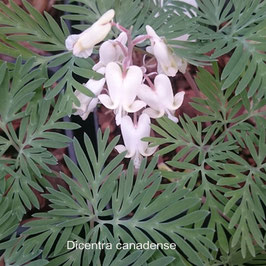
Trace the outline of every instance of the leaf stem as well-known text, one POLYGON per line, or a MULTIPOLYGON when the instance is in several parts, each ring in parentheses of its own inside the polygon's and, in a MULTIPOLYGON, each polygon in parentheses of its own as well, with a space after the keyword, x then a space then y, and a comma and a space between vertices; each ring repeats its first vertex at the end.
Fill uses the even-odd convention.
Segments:
POLYGON ((13 139, 8 130, 5 123, 4 123, 0 121, 0 127, 4 132, 10 141, 12 146, 19 152, 20 152, 20 148, 13 139))

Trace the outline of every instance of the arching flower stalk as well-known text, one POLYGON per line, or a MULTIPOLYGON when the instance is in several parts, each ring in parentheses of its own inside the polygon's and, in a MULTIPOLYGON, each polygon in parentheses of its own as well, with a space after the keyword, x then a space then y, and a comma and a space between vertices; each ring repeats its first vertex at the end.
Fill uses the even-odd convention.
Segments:
POLYGON ((146 26, 147 34, 138 36, 132 39, 132 28, 126 29, 117 23, 113 22, 114 10, 109 10, 96 22, 89 29, 78 35, 70 35, 66 41, 66 45, 69 50, 73 50, 73 54, 80 57, 88 57, 92 52, 93 48, 96 43, 100 42, 106 37, 112 26, 116 27, 122 32, 116 39, 103 42, 99 50, 99 61, 92 69, 104 75, 103 79, 97 81, 92 79, 87 82, 85 86, 95 94, 96 98, 88 97, 78 91, 74 92, 80 102, 80 106, 73 106, 77 111, 73 114, 80 115, 83 120, 87 118, 89 114, 96 106, 99 100, 106 108, 113 110, 115 115, 116 125, 120 126, 124 144, 115 146, 118 152, 127 151, 126 158, 133 158, 135 168, 139 168, 142 157, 151 156, 155 151, 157 147, 149 147, 147 142, 142 141, 142 138, 150 136, 150 118, 159 118, 165 114, 176 123, 178 120, 174 113, 183 102, 184 92, 179 92, 174 97, 171 83, 168 76, 175 76, 178 71, 185 72, 186 66, 186 62, 182 59, 176 56, 172 50, 167 46, 163 38, 159 37, 150 26, 146 26), (146 71, 150 66, 145 63, 145 55, 143 58, 143 65, 138 66, 134 64, 133 60, 134 46, 146 40, 150 40, 151 46, 147 48, 148 52, 152 53, 157 61, 157 72, 152 72, 146 71), (148 77, 155 75, 154 84, 148 77), (128 114, 128 113, 133 113, 134 122, 128 114), (106 92, 102 93, 105 82, 106 84, 106 92), (145 79, 148 85, 144 84, 145 79), (144 109, 147 104, 148 108, 144 109))

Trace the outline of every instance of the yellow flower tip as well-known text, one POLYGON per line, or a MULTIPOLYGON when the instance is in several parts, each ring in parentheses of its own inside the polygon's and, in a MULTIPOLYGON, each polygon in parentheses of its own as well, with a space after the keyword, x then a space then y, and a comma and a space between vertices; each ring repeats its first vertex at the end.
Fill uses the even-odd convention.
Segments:
POLYGON ((163 162, 158 164, 158 169, 161 170, 172 172, 174 171, 164 163, 163 162))

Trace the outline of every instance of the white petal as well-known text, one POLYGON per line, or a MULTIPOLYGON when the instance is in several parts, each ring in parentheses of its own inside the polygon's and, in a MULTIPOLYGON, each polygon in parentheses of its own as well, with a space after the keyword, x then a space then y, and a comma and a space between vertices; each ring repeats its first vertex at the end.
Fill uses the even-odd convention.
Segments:
POLYGON ((118 64, 113 62, 112 62, 108 64, 106 68, 106 78, 107 86, 109 93, 110 96, 113 102, 116 106, 120 104, 122 96, 124 93, 120 90, 122 90, 122 86, 123 80, 122 75, 122 71, 118 64))
POLYGON ((93 111, 97 105, 99 100, 97 99, 99 98, 93 98, 90 102, 87 108, 87 112, 89 113, 93 111))
POLYGON ((121 32, 117 38, 115 40, 120 42, 121 44, 125 45, 127 41, 128 38, 126 33, 125 32, 121 32))
POLYGON ((99 69, 104 69, 104 72, 102 74, 106 73, 105 72, 106 65, 104 65, 100 60, 99 62, 95 64, 92 68, 94 71, 98 72, 99 69))
POLYGON ((152 27, 148 25, 146 25, 146 30, 147 34, 153 38, 154 39, 160 39, 160 38, 156 33, 152 27))
POLYGON ((133 158, 133 162, 135 169, 139 169, 141 164, 142 156, 141 157, 140 153, 137 152, 134 156, 133 158))
POLYGON ((171 67, 171 66, 167 68, 166 68, 164 72, 167 76, 174 77, 176 74, 178 70, 179 69, 175 66, 176 67, 171 67))
POLYGON ((136 138, 136 133, 135 135, 136 130, 135 126, 133 124, 132 119, 128 116, 124 116, 121 120, 121 131, 124 143, 126 148, 128 152, 128 157, 133 157, 136 152, 137 145, 138 141, 138 138, 136 138))
POLYGON ((132 113, 136 112, 145 107, 146 105, 146 103, 142 101, 138 100, 134 101, 130 106, 123 105, 124 108, 127 112, 132 113))
POLYGON ((74 49, 73 48, 78 39, 80 35, 78 34, 72 34, 74 35, 69 35, 65 41, 65 45, 68 51, 69 49, 70 51, 74 49))
POLYGON ((90 113, 91 112, 86 112, 82 114, 80 114, 80 117, 83 118, 81 119, 85 121, 88 117, 90 113))
POLYGON ((115 61, 116 57, 116 50, 112 42, 113 41, 106 41, 101 45, 99 50, 100 62, 104 65, 106 66, 109 63, 115 61))
POLYGON ((90 79, 85 85, 85 87, 86 87, 91 91, 97 96, 100 94, 103 89, 105 82, 105 78, 103 78, 99 80, 90 79))
POLYGON ((137 133, 137 134, 139 138, 140 139, 144 137, 149 136, 150 132, 150 122, 151 124, 150 117, 146 114, 141 114, 138 120, 137 133))
POLYGON ((147 48, 146 46, 146 51, 151 54, 154 54, 152 46, 148 46, 147 48))
POLYGON ((174 96, 174 110, 178 109, 182 104, 184 99, 185 92, 183 91, 178 93, 174 96))
POLYGON ((159 110, 151 109, 153 108, 148 108, 144 110, 143 113, 144 113, 151 117, 152 118, 159 118, 163 116, 165 112, 164 109, 160 108, 159 110))
POLYGON ((90 27, 80 34, 78 35, 70 35, 66 40, 66 46, 68 50, 73 50, 73 54, 78 57, 86 58, 90 56, 92 53, 94 45, 104 40, 104 39, 108 34, 111 29, 111 24, 110 22, 114 16, 114 10, 111 9, 104 14, 103 14, 101 18, 97 21, 90 27))
POLYGON ((122 118, 124 114, 121 104, 120 106, 119 104, 118 108, 115 109, 114 112, 116 114, 115 118, 116 124, 118 127, 121 123, 122 118))
POLYGON ((165 74, 165 73, 162 68, 159 62, 157 65, 157 73, 160 74, 165 74))
POLYGON ((148 147, 148 142, 142 141, 141 139, 145 137, 149 137, 150 135, 150 118, 147 114, 143 113, 145 114, 140 115, 138 123, 137 132, 136 132, 139 139, 138 150, 141 155, 146 156, 150 156, 155 151, 157 147, 149 148, 148 147))
POLYGON ((111 23, 103 25, 94 24, 88 29, 81 34, 79 39, 77 43, 81 46, 83 50, 88 49, 92 49, 94 45, 104 40, 104 39, 108 34, 111 29, 111 23))
POLYGON ((86 49, 81 46, 79 42, 78 42, 74 45, 73 50, 73 54, 78 57, 85 58, 87 58, 92 54, 93 48, 88 48, 86 49))
POLYGON ((81 44, 85 49, 93 47, 96 44, 102 41, 107 35, 111 29, 111 23, 110 23, 113 18, 115 14, 114 10, 112 9, 111 9, 106 12, 90 27, 82 33, 79 40, 81 44))
POLYGON ((112 109, 112 110, 117 108, 118 106, 119 105, 115 104, 109 96, 105 94, 102 94, 98 96, 98 98, 100 101, 106 108, 111 109, 112 109))
POLYGON ((187 41, 189 36, 191 36, 189 34, 185 34, 183 35, 178 37, 173 39, 173 40, 186 41, 187 41))
POLYGON ((195 0, 179 0, 181 1, 189 4, 197 8, 198 6, 195 0))
POLYGON ((145 150, 147 149, 148 143, 141 140, 142 138, 151 136, 150 135, 150 118, 147 114, 143 113, 144 114, 141 114, 138 120, 138 124, 136 132, 136 136, 135 136, 138 140, 138 150, 141 154, 145 156, 145 150))
POLYGON ((122 152, 126 151, 126 147, 123 145, 118 145, 114 147, 116 148, 115 149, 119 152, 117 153, 122 153, 122 152))
POLYGON ((75 94, 75 95, 78 99, 80 103, 80 106, 76 106, 74 103, 73 107, 76 109, 80 109, 84 111, 85 111, 87 105, 88 105, 92 98, 76 90, 74 94, 75 94))
POLYGON ((169 119, 170 119, 174 122, 177 123, 179 121, 177 117, 174 116, 173 112, 169 112, 169 110, 166 110, 167 115, 169 119))
POLYGON ((161 107, 162 99, 159 98, 157 93, 154 91, 148 86, 144 84, 140 86, 137 93, 137 96, 148 105, 154 109, 158 109, 161 107))
POLYGON ((147 156, 151 156, 156 150, 158 147, 159 146, 154 146, 156 147, 148 147, 144 150, 139 152, 144 156, 147 157, 147 156))
POLYGON ((169 65, 169 50, 165 43, 161 40, 156 40, 153 49, 154 54, 156 58, 161 65, 169 65))
POLYGON ((177 66, 179 71, 184 74, 186 71, 187 65, 187 61, 184 59, 180 58, 176 56, 176 60, 177 66))
POLYGON ((143 73, 140 67, 136 66, 130 66, 123 81, 123 86, 122 91, 119 92, 122 93, 123 99, 123 104, 124 106, 128 106, 132 104, 136 97, 137 93, 137 91, 141 85, 143 76, 143 73))
POLYGON ((102 25, 107 23, 111 21, 114 18, 115 12, 113 9, 111 9, 107 11, 94 23, 97 24, 102 24, 102 25))
POLYGON ((162 105, 167 107, 173 105, 174 98, 173 100, 173 92, 171 83, 169 78, 164 74, 160 74, 156 76, 154 81, 154 85, 156 89, 156 94, 157 92, 158 97, 162 103, 162 105))

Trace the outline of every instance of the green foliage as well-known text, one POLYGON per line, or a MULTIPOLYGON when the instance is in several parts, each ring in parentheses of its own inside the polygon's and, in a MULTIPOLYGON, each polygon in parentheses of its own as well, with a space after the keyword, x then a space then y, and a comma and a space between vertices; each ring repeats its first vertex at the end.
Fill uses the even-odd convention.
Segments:
POLYGON ((197 27, 197 32, 192 36, 202 43, 203 47, 198 51, 202 53, 212 52, 211 58, 217 58, 232 51, 232 56, 223 70, 221 77, 224 82, 221 87, 226 90, 240 77, 241 79, 235 91, 237 95, 244 91, 247 86, 249 87, 248 93, 248 97, 252 96, 258 91, 258 99, 266 95, 265 87, 266 83, 265 74, 266 70, 265 57, 265 34, 266 2, 258 0, 253 1, 245 0, 241 1, 235 0, 229 1, 225 7, 225 0, 206 0, 202 1, 197 1, 200 9, 197 11, 199 27, 197 27))
MULTIPOLYGON (((76 181, 62 173, 62 177, 69 186, 70 192, 60 186, 58 191, 48 187, 49 193, 45 196, 51 203, 52 210, 47 213, 35 214, 39 219, 28 223, 24 226, 31 227, 24 233, 27 238, 24 246, 33 247, 37 250, 45 243, 43 251, 44 256, 52 257, 51 263, 58 264, 71 259, 74 265, 78 265, 83 258, 83 265, 89 265, 92 261, 95 266, 99 260, 100 252, 96 250, 66 250, 66 244, 67 240, 82 242, 95 243, 99 242, 104 243, 143 243, 148 241, 162 243, 174 242, 182 253, 167 250, 163 251, 168 255, 174 257, 183 265, 186 261, 185 257, 196 265, 204 265, 202 259, 198 254, 199 251, 203 257, 212 259, 209 249, 215 250, 216 248, 204 235, 210 233, 211 229, 198 228, 194 227, 195 221, 202 221, 208 216, 209 212, 204 210, 188 211, 199 203, 200 199, 196 197, 190 197, 188 190, 174 184, 167 185, 162 193, 155 198, 155 194, 159 187, 161 180, 159 173, 153 170, 156 164, 156 158, 146 167, 146 159, 142 163, 135 180, 133 163, 131 162, 126 172, 120 163, 124 157, 124 153, 118 155, 111 162, 104 166, 106 160, 118 141, 117 137, 106 147, 108 136, 108 130, 102 137, 99 130, 98 135, 98 151, 96 155, 91 142, 85 134, 84 138, 87 154, 85 154, 78 142, 74 141, 75 150, 78 160, 79 167, 72 162, 68 157, 64 158, 76 181), (57 244, 53 246, 56 238, 57 244)), ((110 261, 116 250, 105 253, 105 260, 110 261)), ((160 254, 161 260, 171 261, 171 259, 163 258, 160 254)), ((125 251, 117 256, 124 256, 125 251)), ((148 255, 144 261, 149 260, 148 255)))
POLYGON ((32 187, 38 191, 43 192, 43 188, 39 185, 49 186, 48 182, 42 179, 42 175, 45 173, 52 175, 52 171, 49 166, 57 164, 57 160, 54 156, 47 148, 59 148, 66 147, 71 139, 56 131, 61 130, 79 128, 73 123, 62 122, 59 120, 67 114, 59 110, 62 100, 62 95, 58 98, 56 102, 43 98, 41 86, 46 79, 41 77, 41 70, 38 68, 33 68, 34 64, 34 59, 29 60, 23 64, 20 56, 13 69, 9 70, 5 64, 1 65, 1 81, 0 86, 1 90, 0 117, 0 127, 3 133, 0 139, 0 152, 1 156, 0 165, 1 172, 0 176, 1 196, 8 197, 12 204, 13 212, 20 218, 26 213, 26 209, 31 209, 32 205, 39 209, 39 203, 35 195, 32 191, 32 187), (15 122, 20 118, 20 126, 18 130, 15 127, 15 122), (10 157, 10 148, 15 150, 10 157))
MULTIPOLYGON (((9 199, 7 198, 9 197, 2 197, 2 194, 0 197, 0 241, 4 240, 7 237, 13 233, 16 229, 18 225, 18 220, 16 216, 14 214, 11 208, 9 199)), ((0 250, 4 248, 1 242, 0 245, 0 250)))
POLYGON ((26 265, 35 266, 39 265, 40 266, 47 265, 48 261, 44 259, 40 259, 37 257, 41 254, 41 250, 34 251, 26 249, 23 245, 25 239, 23 237, 17 238, 13 235, 10 240, 4 243, 0 244, 0 250, 2 249, 1 248, 5 247, 5 251, 2 256, 5 265, 26 265))
POLYGON ((65 89, 65 95, 62 100, 60 107, 60 110, 66 110, 68 115, 72 114, 73 101, 78 107, 79 102, 73 92, 73 88, 92 98, 94 95, 89 89, 82 84, 77 81, 74 77, 75 75, 81 77, 89 79, 90 78, 97 79, 102 78, 102 75, 92 70, 90 70, 92 66, 92 62, 81 58, 76 58, 70 53, 63 53, 65 54, 59 55, 48 64, 48 67, 59 67, 61 68, 57 71, 45 82, 44 87, 49 88, 56 82, 59 81, 54 88, 48 91, 46 95, 46 99, 50 100, 52 99, 65 89))
POLYGON ((77 58, 70 52, 65 52, 65 39, 70 34, 66 24, 61 18, 61 28, 57 23, 47 12, 44 17, 26 1, 23 1, 24 6, 31 16, 11 0, 10 1, 11 8, 8 8, 4 3, 0 2, 0 24, 3 24, 0 28, 0 40, 3 40, 0 44, 1 53, 17 58, 20 54, 24 60, 35 57, 34 65, 41 65, 44 71, 57 67, 61 68, 45 82, 45 86, 50 88, 53 84, 57 83, 53 89, 47 93, 46 98, 51 99, 57 96, 66 86, 65 96, 61 105, 62 110, 67 110, 69 116, 72 112, 72 105, 74 101, 78 105, 79 103, 73 92, 73 88, 89 96, 94 96, 90 91, 77 81, 77 76, 87 78, 91 78, 100 79, 101 75, 91 70, 93 63, 92 59, 86 59, 77 58), (47 56, 42 56, 22 46, 20 42, 26 42, 31 46, 40 51, 46 51, 47 56), (60 52, 52 56, 50 52, 60 52))
MULTIPOLYGON (((58 4, 54 7, 64 12, 59 24, 47 13, 41 14, 24 0, 25 10, 10 0, 10 8, 0 1, 0 53, 17 59, 15 63, 0 62, 0 235, 0 245, 1 257, 7 265, 151 265, 265 265, 266 224, 265 220, 266 190, 265 93, 266 2, 258 0, 197 0, 198 8, 176 0, 81 0, 71 1, 66 5, 58 4), (74 30, 85 30, 110 8, 114 8, 116 13, 114 21, 127 28, 131 28, 133 37, 145 33, 145 26, 150 24, 178 56, 197 66, 208 64, 224 55, 231 56, 222 71, 215 62, 211 71, 199 68, 195 81, 202 97, 192 99, 191 106, 200 114, 193 118, 185 114, 177 124, 166 118, 160 118, 152 127, 157 135, 146 139, 159 147, 157 155, 167 159, 168 170, 156 170, 157 158, 152 159, 149 165, 145 159, 136 174, 131 161, 126 170, 122 164, 125 154, 119 154, 110 161, 110 155, 118 141, 117 136, 108 144, 109 132, 97 135, 97 152, 88 136, 84 136, 85 149, 74 139, 74 146, 78 165, 65 155, 65 163, 73 177, 55 172, 51 167, 58 163, 51 149, 66 147, 72 140, 61 133, 64 129, 73 130, 78 128, 77 124, 62 122, 62 117, 72 114, 73 104, 80 105, 73 91, 77 90, 93 98, 92 93, 78 79, 101 79, 102 75, 92 70, 94 60, 76 57, 65 48, 65 40, 70 33, 65 20, 75 21, 74 30), (92 250, 68 250, 66 244, 68 240, 80 243, 142 243, 147 242, 164 243, 175 242, 178 250, 92 250), (14 233, 26 213, 33 208, 40 209, 36 191, 49 201, 50 207, 49 212, 40 212, 33 214, 34 219, 24 225, 27 229, 21 236, 14 233), (68 186, 55 188, 47 181, 46 176, 61 178, 68 186), (190 34, 188 43, 177 39, 184 34, 190 34)), ((118 36, 119 31, 113 28, 108 37, 112 38, 118 36)), ((147 42, 143 42, 139 47, 143 53, 147 42)), ((98 52, 99 46, 95 46, 94 54, 98 52)))
MULTIPOLYGON (((85 30, 105 12, 112 7, 115 11, 115 21, 127 28, 132 27, 132 32, 133 36, 142 34, 146 34, 145 25, 151 25, 157 31, 159 35, 165 37, 167 41, 181 36, 193 32, 197 26, 196 18, 190 19, 182 13, 189 10, 190 5, 179 3, 174 7, 180 11, 179 15, 176 14, 173 7, 168 8, 168 12, 155 4, 151 0, 145 1, 138 0, 132 1, 123 1, 119 0, 105 1, 94 1, 78 0, 76 1, 70 1, 70 4, 66 5, 55 5, 56 8, 69 13, 62 17, 73 21, 81 21, 81 24, 76 24, 72 27, 81 30, 85 30), (79 5, 74 5, 79 2, 79 5)), ((210 60, 201 53, 197 53, 198 45, 194 43, 178 42, 179 47, 177 48, 173 46, 177 55, 186 59, 191 63, 198 65, 210 60)), ((145 46, 148 42, 144 42, 139 46, 145 46)), ((113 35, 120 33, 116 30, 113 35)))
POLYGON ((64 42, 66 37, 69 33, 64 26, 65 33, 63 32, 53 18, 47 13, 45 13, 45 18, 35 9, 26 1, 22 1, 27 10, 31 15, 31 16, 11 0, 9 2, 11 9, 6 6, 3 2, 0 2, 0 7, 1 11, 0 22, 3 25, 0 32, 3 34, 12 34, 7 39, 15 42, 22 41, 27 41, 33 46, 39 49, 46 51, 60 51, 65 50, 64 42))
MULTIPOLYGON (((175 171, 162 171, 163 176, 191 190, 191 194, 202 198, 203 204, 198 204, 196 209, 210 211, 211 215, 204 223, 208 223, 208 227, 216 231, 208 235, 210 240, 218 239, 216 243, 222 251, 228 254, 230 249, 240 243, 241 254, 244 259, 248 251, 252 256, 256 256, 256 246, 262 250, 265 245, 265 207, 266 203, 265 190, 265 171, 266 167, 265 160, 266 155, 265 130, 265 112, 259 109, 264 105, 264 100, 260 101, 254 99, 252 103, 247 99, 247 93, 243 92, 238 96, 234 96, 234 90, 237 86, 237 82, 226 91, 221 90, 223 83, 220 79, 216 64, 214 69, 215 77, 202 68, 199 72, 196 80, 199 87, 204 94, 206 98, 194 98, 193 107, 204 115, 192 119, 185 115, 185 119, 180 118, 180 126, 165 117, 157 120, 159 126, 153 124, 152 128, 162 137, 154 137, 146 138, 147 141, 151 141, 153 145, 164 145, 157 153, 163 155, 176 151, 167 164, 174 167, 175 171), (255 165, 251 165, 249 161, 242 156, 248 153, 255 165), (237 115, 240 109, 245 110, 244 115, 237 115), (215 121, 214 123, 209 125, 210 121, 215 121)), ((197 223, 198 227, 202 225, 204 221, 197 223)))

